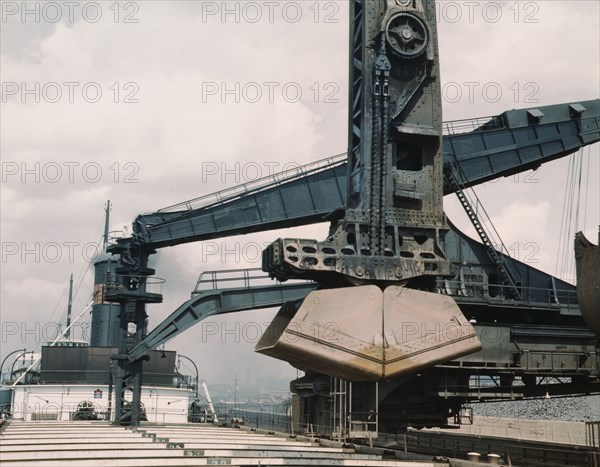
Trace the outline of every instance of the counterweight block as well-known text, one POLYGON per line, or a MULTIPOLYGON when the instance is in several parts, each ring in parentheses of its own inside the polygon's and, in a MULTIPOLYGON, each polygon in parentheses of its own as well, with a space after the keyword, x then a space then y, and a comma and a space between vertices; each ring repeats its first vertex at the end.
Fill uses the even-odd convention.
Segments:
POLYGON ((397 286, 390 286, 383 290, 374 285, 351 287, 313 291, 301 302, 288 303, 282 307, 257 344, 256 351, 288 362, 301 369, 321 373, 351 381, 377 381, 416 371, 478 351, 482 348, 474 329, 451 297, 397 286))

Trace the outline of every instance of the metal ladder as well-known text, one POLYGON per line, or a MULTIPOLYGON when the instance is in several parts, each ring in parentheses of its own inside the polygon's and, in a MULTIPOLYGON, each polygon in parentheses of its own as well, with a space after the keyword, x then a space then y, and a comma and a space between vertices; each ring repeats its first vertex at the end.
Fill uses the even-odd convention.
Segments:
POLYGON ((465 190, 461 167, 455 162, 454 164, 448 163, 444 165, 444 173, 447 180, 454 189, 457 196, 467 215, 472 223, 484 246, 489 257, 496 266, 501 278, 502 284, 506 286, 506 295, 510 298, 517 300, 521 300, 521 293, 517 285, 520 277, 518 273, 509 262, 504 259, 504 255, 510 256, 508 251, 475 193, 472 191, 474 199, 470 199, 465 190), (481 207, 482 220, 473 206, 473 203, 481 207), (489 227, 486 231, 486 219, 489 227), (495 248, 500 248, 500 252, 495 248))

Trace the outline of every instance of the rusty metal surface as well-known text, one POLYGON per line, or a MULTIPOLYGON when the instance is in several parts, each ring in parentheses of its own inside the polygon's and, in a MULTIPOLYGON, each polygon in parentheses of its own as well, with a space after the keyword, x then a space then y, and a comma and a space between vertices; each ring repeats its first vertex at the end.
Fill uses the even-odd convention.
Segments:
MULTIPOLYGON (((582 232, 577 232, 575 240, 575 252, 577 276, 577 294, 579 306, 583 317, 587 325, 593 330, 596 335, 600 336, 600 245, 594 245, 584 236, 582 232)), ((600 242, 600 233, 599 235, 599 244, 600 242)))
POLYGON ((297 303, 284 306, 256 346, 256 351, 287 361, 300 368, 334 376, 350 381, 373 381, 385 379, 412 372, 480 350, 481 345, 472 326, 465 318, 453 299, 446 296, 391 285, 383 293, 379 287, 371 285, 312 291, 298 308, 297 303))
POLYGON ((452 297, 396 286, 390 286, 384 290, 384 341, 387 346, 384 350, 385 363, 384 376, 390 377, 414 371, 478 351, 482 348, 481 344, 472 325, 468 322, 452 297))

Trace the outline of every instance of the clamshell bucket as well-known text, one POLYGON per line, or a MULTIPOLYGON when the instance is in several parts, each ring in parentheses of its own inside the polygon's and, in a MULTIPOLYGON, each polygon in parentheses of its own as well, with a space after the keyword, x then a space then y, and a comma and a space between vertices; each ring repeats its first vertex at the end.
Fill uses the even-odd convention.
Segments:
POLYGON ((381 380, 416 371, 481 350, 481 345, 471 324, 467 321, 454 300, 448 296, 395 286, 388 286, 384 291, 373 285, 313 291, 302 302, 288 303, 278 313, 256 346, 255 351, 289 362, 296 367, 352 381, 372 381, 381 380))

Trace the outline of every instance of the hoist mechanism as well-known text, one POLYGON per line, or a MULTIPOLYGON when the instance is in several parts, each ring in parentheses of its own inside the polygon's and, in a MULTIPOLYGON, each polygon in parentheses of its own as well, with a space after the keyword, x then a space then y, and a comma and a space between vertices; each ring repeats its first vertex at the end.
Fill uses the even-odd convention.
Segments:
POLYGON ((263 253, 263 269, 278 280, 303 278, 318 281, 323 289, 312 292, 301 302, 285 304, 257 346, 257 351, 285 360, 305 370, 316 371, 351 381, 379 380, 410 372, 477 351, 481 348, 475 332, 452 298, 433 293, 436 279, 453 276, 451 265, 444 252, 444 236, 448 229, 443 209, 443 170, 441 96, 434 0, 389 1, 352 1, 350 8, 350 71, 348 173, 348 195, 344 214, 336 219, 334 212, 328 238, 323 241, 285 238, 274 241, 263 253), (406 323, 419 323, 424 332, 406 336, 406 323), (315 331, 319 323, 335 323, 337 332, 315 331), (427 331, 445 328, 445 332, 427 331))

